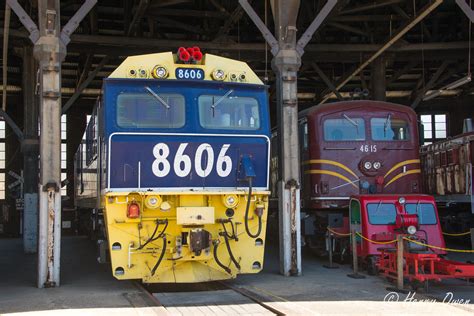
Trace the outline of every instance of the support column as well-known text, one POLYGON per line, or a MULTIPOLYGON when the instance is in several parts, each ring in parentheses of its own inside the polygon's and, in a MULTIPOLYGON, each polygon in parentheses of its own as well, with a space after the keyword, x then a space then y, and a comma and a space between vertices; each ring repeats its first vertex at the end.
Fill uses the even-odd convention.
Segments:
POLYGON ((38 276, 38 287, 50 287, 59 286, 60 282, 61 209, 60 174, 60 165, 61 141, 60 134, 61 98, 61 64, 64 59, 66 52, 65 46, 60 39, 60 0, 52 1, 38 1, 38 8, 40 37, 34 46, 34 56, 38 60, 40 73, 39 102, 41 110, 40 115, 40 154, 39 217, 38 276))
POLYGON ((386 101, 386 73, 385 60, 382 55, 373 61, 372 69, 371 74, 372 98, 373 100, 382 101, 386 101))
POLYGON ((275 28, 279 49, 272 62, 272 68, 276 74, 277 96, 277 112, 279 152, 279 188, 280 256, 280 273, 287 276, 301 274, 300 198, 300 171, 298 127, 297 77, 301 62, 300 56, 296 49, 296 19, 300 0, 295 1, 273 1, 273 9, 275 20, 275 28))
POLYGON ((300 0, 271 0, 271 4, 275 22, 275 32, 277 39, 274 37, 246 0, 239 0, 240 4, 258 28, 269 45, 274 56, 272 67, 276 74, 277 100, 279 175, 278 189, 279 203, 279 230, 280 252, 280 273, 286 276, 295 275, 301 275, 300 182, 300 171, 298 127, 297 80, 297 73, 301 64, 301 57, 304 53, 304 49, 318 28, 337 3, 337 0, 328 0, 324 6, 298 41, 296 43, 296 22, 300 4, 300 0))
POLYGON ((24 139, 22 144, 23 160, 24 193, 23 230, 23 247, 25 253, 36 253, 38 245, 38 144, 38 109, 37 98, 35 94, 35 88, 36 74, 35 61, 33 57, 33 49, 30 45, 23 48, 23 85, 22 89, 23 93, 24 111, 24 139))

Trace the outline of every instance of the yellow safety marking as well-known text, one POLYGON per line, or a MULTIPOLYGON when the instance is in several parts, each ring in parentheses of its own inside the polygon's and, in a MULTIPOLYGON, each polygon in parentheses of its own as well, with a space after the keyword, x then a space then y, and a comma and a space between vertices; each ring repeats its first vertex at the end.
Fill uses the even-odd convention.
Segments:
POLYGON ((318 169, 316 170, 311 170, 305 171, 305 174, 324 174, 334 176, 339 178, 345 181, 350 184, 356 188, 358 188, 350 179, 339 173, 331 171, 318 169))
POLYGON ((352 234, 350 233, 340 233, 333 230, 328 227, 327 226, 327 230, 332 233, 336 235, 343 236, 349 236, 352 234))
POLYGON ((445 248, 431 245, 420 242, 404 237, 403 238, 403 239, 413 243, 431 248, 441 250, 454 252, 467 253, 474 253, 474 250, 465 250, 459 249, 445 248))
POLYGON ((343 169, 354 176, 354 177, 358 178, 358 176, 349 168, 343 164, 340 163, 332 160, 320 159, 316 159, 312 160, 308 160, 303 162, 303 165, 314 164, 326 164, 333 165, 339 167, 343 169))
POLYGON ((375 241, 368 238, 364 236, 358 232, 356 232, 356 235, 367 241, 371 243, 385 245, 385 244, 389 244, 397 242, 397 240, 388 241, 384 242, 375 241))
POLYGON ((401 173, 397 175, 388 182, 384 187, 385 188, 391 184, 392 183, 404 176, 412 174, 421 173, 421 170, 419 169, 413 169, 415 170, 410 170, 404 173, 401 173))
POLYGON ((469 230, 468 232, 460 233, 448 233, 442 232, 442 234, 448 236, 452 236, 456 237, 459 236, 463 236, 471 234, 471 233, 469 230))
POLYGON ((415 164, 420 163, 420 160, 418 159, 414 159, 410 160, 406 160, 399 163, 394 166, 385 174, 384 178, 385 178, 391 173, 398 168, 403 166, 406 165, 411 164, 415 164))

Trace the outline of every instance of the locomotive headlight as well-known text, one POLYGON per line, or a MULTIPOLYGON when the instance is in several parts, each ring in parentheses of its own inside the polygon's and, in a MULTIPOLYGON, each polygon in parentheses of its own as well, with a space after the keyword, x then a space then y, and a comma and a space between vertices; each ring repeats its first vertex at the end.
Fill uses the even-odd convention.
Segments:
POLYGON ((409 226, 407 229, 408 234, 413 235, 417 232, 417 230, 415 226, 409 226))
POLYGON ((238 205, 239 201, 239 199, 237 195, 231 194, 232 195, 227 195, 223 196, 223 204, 228 208, 234 208, 238 205))
POLYGON ((152 76, 156 79, 163 79, 167 77, 168 76, 168 72, 166 68, 162 66, 158 65, 157 65, 153 68, 152 72, 152 76))
POLYGON ((225 71, 221 69, 217 69, 212 72, 212 77, 214 80, 223 81, 225 79, 226 75, 225 71))
POLYGON ((370 170, 372 167, 372 163, 368 161, 364 163, 364 167, 366 170, 370 170))
POLYGON ((160 207, 162 201, 160 196, 151 195, 151 196, 146 197, 145 202, 145 206, 150 209, 156 209, 160 207))
POLYGON ((399 203, 401 204, 405 204, 406 200, 404 197, 400 197, 398 200, 399 203))
POLYGON ((381 165, 381 163, 379 162, 374 162, 373 164, 373 168, 377 170, 380 169, 381 165))

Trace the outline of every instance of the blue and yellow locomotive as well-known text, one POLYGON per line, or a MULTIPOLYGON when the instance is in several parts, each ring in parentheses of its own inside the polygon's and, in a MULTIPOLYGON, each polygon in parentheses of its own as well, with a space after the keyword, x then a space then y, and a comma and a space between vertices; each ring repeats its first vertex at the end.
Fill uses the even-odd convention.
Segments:
POLYGON ((102 99, 98 101, 86 130, 85 138, 76 155, 76 206, 80 209, 92 209, 104 218, 93 224, 101 223, 107 242, 113 274, 118 279, 140 279, 145 283, 168 282, 199 282, 232 278, 241 273, 256 273, 262 270, 263 262, 269 190, 269 139, 270 133, 267 88, 246 63, 209 54, 202 55, 198 48, 180 49, 176 55, 170 52, 128 57, 104 82, 102 99))

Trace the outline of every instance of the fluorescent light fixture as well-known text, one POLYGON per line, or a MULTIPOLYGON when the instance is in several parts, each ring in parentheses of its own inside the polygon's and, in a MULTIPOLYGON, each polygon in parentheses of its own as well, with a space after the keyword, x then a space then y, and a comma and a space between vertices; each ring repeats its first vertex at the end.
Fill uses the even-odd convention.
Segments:
POLYGON ((468 75, 453 82, 443 87, 428 94, 428 93, 423 97, 423 101, 427 101, 437 97, 441 95, 443 91, 449 90, 453 90, 459 87, 472 81, 471 74, 469 73, 468 75))
POLYGON ((423 97, 423 101, 427 101, 437 97, 441 95, 442 90, 440 89, 441 90, 436 90, 428 94, 427 94, 423 97))
POLYGON ((462 78, 447 85, 440 90, 451 90, 463 85, 467 83, 471 82, 472 78, 471 79, 471 74, 468 74, 468 75, 462 78))

